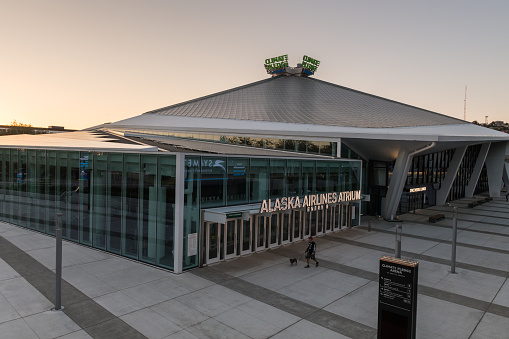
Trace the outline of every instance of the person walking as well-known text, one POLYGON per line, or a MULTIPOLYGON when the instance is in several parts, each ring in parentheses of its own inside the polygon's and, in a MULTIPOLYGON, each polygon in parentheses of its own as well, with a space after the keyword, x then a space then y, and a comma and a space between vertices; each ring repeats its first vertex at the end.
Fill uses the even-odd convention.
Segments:
POLYGON ((309 237, 309 242, 307 247, 304 253, 305 253, 305 257, 307 261, 307 266, 305 266, 305 268, 309 268, 309 263, 310 259, 314 260, 316 262, 316 266, 317 268, 319 266, 319 262, 317 261, 315 256, 316 250, 316 243, 313 241, 313 237, 309 237))

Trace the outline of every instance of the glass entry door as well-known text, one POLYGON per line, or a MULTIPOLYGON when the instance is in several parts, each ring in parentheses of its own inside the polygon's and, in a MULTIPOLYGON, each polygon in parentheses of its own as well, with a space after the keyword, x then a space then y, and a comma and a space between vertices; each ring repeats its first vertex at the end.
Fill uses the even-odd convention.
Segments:
POLYGON ((274 247, 278 245, 279 229, 279 218, 280 214, 276 213, 273 213, 271 217, 267 219, 268 223, 269 223, 268 236, 268 247, 274 247))
POLYGON ((341 205, 339 204, 332 207, 333 214, 333 230, 335 231, 341 228, 341 205))
POLYGON ((281 234, 280 242, 281 244, 285 244, 290 242, 291 224, 291 214, 289 213, 281 213, 281 218, 280 222, 281 226, 280 236, 281 234))
POLYGON ((324 213, 326 217, 325 224, 325 228, 324 232, 327 233, 333 232, 332 231, 334 227, 334 213, 335 207, 331 206, 328 206, 330 207, 326 209, 325 208, 324 213))
POLYGON ((262 215, 256 215, 258 216, 254 217, 255 223, 255 250, 258 251, 265 250, 266 246, 265 228, 266 226, 266 217, 262 215))
POLYGON ((292 211, 293 216, 292 221, 292 237, 293 241, 297 241, 301 239, 302 239, 302 213, 304 212, 297 210, 293 210, 295 211, 292 211))
POLYGON ((227 221, 224 225, 224 229, 223 244, 222 243, 223 251, 223 257, 225 260, 236 256, 237 254, 237 224, 241 224, 242 220, 240 219, 232 219, 227 221))
POLYGON ((216 262, 220 260, 220 231, 222 224, 206 222, 206 263, 209 264, 216 262))
POLYGON ((240 228, 239 240, 240 248, 240 255, 242 255, 247 254, 252 252, 252 241, 253 237, 252 232, 252 222, 254 222, 255 218, 256 217, 252 216, 251 215, 250 220, 241 220, 242 224, 240 228))
POLYGON ((312 227, 311 218, 311 212, 303 211, 302 212, 302 225, 303 229, 302 238, 305 239, 309 238, 309 237, 311 234, 311 225, 312 227))
POLYGON ((326 213, 325 215, 326 210, 317 210, 316 213, 316 235, 320 235, 324 233, 324 230, 326 218, 326 213))

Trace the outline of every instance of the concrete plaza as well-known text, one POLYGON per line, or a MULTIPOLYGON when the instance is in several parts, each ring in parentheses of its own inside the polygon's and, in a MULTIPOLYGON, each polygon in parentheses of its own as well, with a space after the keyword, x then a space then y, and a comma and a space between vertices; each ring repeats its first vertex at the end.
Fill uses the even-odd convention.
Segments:
POLYGON ((399 222, 388 222, 378 219, 371 220, 371 232, 367 228, 369 217, 363 217, 362 226, 337 232, 316 238, 319 267, 304 268, 304 261, 290 267, 288 258, 301 256, 307 242, 301 242, 227 261, 178 275, 69 242, 63 242, 63 274, 62 311, 53 311, 55 274, 55 238, 5 223, 0 223, 0 337, 5 338, 276 338, 376 338, 379 258, 394 254, 395 225, 403 226, 402 257, 419 261, 419 278, 417 324, 417 338, 507 338, 509 333, 509 203, 503 198, 496 198, 489 202, 470 209, 468 203, 477 199, 463 199, 454 203, 458 208, 458 240, 456 274, 450 273, 452 225, 452 208, 437 206, 401 216, 399 222), (428 223, 428 215, 443 213, 447 219, 434 223, 428 223))

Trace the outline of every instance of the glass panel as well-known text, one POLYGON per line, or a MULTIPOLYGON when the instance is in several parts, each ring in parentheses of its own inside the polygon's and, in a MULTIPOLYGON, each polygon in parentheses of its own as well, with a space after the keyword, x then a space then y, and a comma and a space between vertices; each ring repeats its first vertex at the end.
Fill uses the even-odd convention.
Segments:
POLYGON ((251 167, 249 172, 250 178, 250 202, 259 202, 263 200, 268 198, 269 170, 269 161, 266 159, 251 159, 251 167))
POLYGON ((309 141, 308 144, 307 149, 307 153, 313 153, 318 154, 319 152, 319 142, 309 141))
POLYGON ((57 154, 57 167, 56 171, 57 175, 57 205, 58 211, 63 214, 61 219, 62 225, 62 238, 68 238, 69 231, 68 228, 68 221, 70 217, 70 210, 68 206, 70 194, 69 187, 69 181, 68 158, 68 152, 64 151, 59 151, 57 154))
POLYGON ((106 235, 107 213, 107 179, 108 175, 107 170, 107 153, 96 153, 94 156, 94 168, 92 180, 93 200, 93 237, 92 241, 93 247, 105 250, 106 248, 106 235))
MULTIPOLYGON (((184 197, 184 234, 197 233, 198 231, 198 226, 200 222, 200 206, 199 202, 200 190, 200 164, 201 158, 198 156, 186 156, 185 161, 184 197)), ((183 253, 183 269, 194 267, 198 266, 198 255, 188 257, 187 253, 183 253)))
MULTIPOLYGON (((174 266, 174 257, 173 253, 174 245, 174 221, 175 199, 175 187, 176 171, 175 156, 158 156, 158 201, 157 224, 157 251, 156 264, 172 269, 174 266)), ((184 257, 186 257, 188 251, 187 244, 187 238, 188 234, 197 232, 195 224, 189 225, 185 224, 183 237, 184 237, 183 246, 184 257)))
POLYGON ((317 161, 316 166, 316 193, 327 193, 327 188, 328 168, 328 162, 324 161, 317 161))
POLYGON ((337 161, 333 161, 329 163, 329 173, 328 188, 328 192, 339 192, 340 190, 339 183, 339 179, 341 167, 341 162, 337 161))
POLYGON ((37 211, 36 224, 35 222, 36 229, 42 232, 45 232, 46 220, 46 205, 47 201, 46 192, 46 187, 45 183, 46 179, 46 150, 37 150, 37 163, 36 170, 37 174, 36 185, 36 193, 38 202, 37 205, 37 211))
POLYGON ((90 219, 91 196, 90 193, 90 178, 93 168, 93 164, 92 159, 89 152, 80 152, 80 172, 79 176, 80 184, 80 204, 81 208, 80 215, 80 242, 89 245, 91 244, 90 219))
POLYGON ((51 234, 55 234, 56 219, 57 207, 56 201, 57 195, 57 191, 56 189, 57 185, 56 162, 56 151, 47 151, 47 176, 46 181, 47 203, 47 224, 46 229, 47 233, 51 234))
POLYGON ((123 189, 122 185, 123 173, 123 160, 122 154, 110 153, 108 159, 108 205, 107 241, 107 250, 119 254, 121 253, 121 243, 122 221, 122 195, 123 189))
MULTIPOLYGON (((27 216, 24 209, 25 202, 27 198, 27 150, 19 150, 18 153, 18 205, 19 203, 18 212, 18 224, 25 226, 27 225, 27 216)), ((43 209, 45 206, 44 199, 42 203, 43 209)), ((44 231, 44 225, 41 231, 45 232, 44 231)), ((45 158, 43 162, 45 165, 45 158)))
POLYGON ((140 158, 140 154, 124 154, 124 186, 123 207, 124 205, 123 216, 124 220, 123 222, 124 228, 122 234, 122 254, 129 257, 137 259, 138 257, 138 245, 139 241, 138 237, 139 231, 139 219, 140 179, 140 168, 139 164, 140 158))
POLYGON ((301 178, 302 175, 301 170, 302 160, 287 160, 286 181, 287 192, 287 196, 294 196, 303 195, 302 183, 301 178))
POLYGON ((308 160, 304 160, 303 162, 302 160, 302 176, 304 192, 302 193, 305 195, 314 194, 315 192, 315 177, 316 173, 315 168, 315 161, 308 160))
POLYGON ((270 159, 270 198, 277 198, 285 196, 285 188, 286 160, 270 159))
POLYGON ((69 156, 68 163, 68 176, 70 183, 71 190, 69 200, 70 198, 70 216, 69 231, 68 235, 69 239, 79 242, 79 204, 80 184, 79 177, 80 179, 79 156, 79 152, 69 152, 68 155, 69 156))
POLYGON ((285 146, 284 144, 285 150, 290 151, 297 151, 297 142, 294 140, 284 140, 285 146))
POLYGON ((141 239, 139 259, 151 263, 155 263, 155 249, 156 245, 155 241, 156 237, 156 220, 157 198, 156 176, 157 174, 157 155, 149 155, 141 154, 141 164, 140 168, 141 174, 141 180, 142 186, 140 192, 141 196, 140 203, 140 210, 142 214, 141 221, 141 239))
POLYGON ((212 207, 225 206, 225 189, 227 177, 226 168, 226 159, 222 157, 202 157, 201 164, 201 204, 202 208, 207 207, 212 207))
POLYGON ((228 171, 227 194, 227 201, 228 205, 237 204, 247 203, 248 199, 248 173, 249 159, 233 158, 228 158, 228 171))
POLYGON ((37 163, 37 151, 33 150, 28 150, 27 176, 27 189, 26 210, 26 214, 28 218, 27 227, 34 229, 38 223, 39 211, 39 206, 40 202, 38 198, 37 189, 38 184, 36 167, 37 163))

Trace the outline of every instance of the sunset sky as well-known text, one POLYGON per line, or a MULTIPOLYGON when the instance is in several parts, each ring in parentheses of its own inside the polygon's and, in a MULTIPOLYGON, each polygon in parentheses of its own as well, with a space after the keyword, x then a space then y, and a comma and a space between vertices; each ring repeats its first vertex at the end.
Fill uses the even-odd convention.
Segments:
POLYGON ((9 124, 14 120, 36 126, 62 125, 68 128, 79 129, 127 118, 155 109, 267 78, 263 63, 266 58, 288 53, 290 66, 295 66, 306 54, 321 61, 315 78, 463 119, 465 90, 467 84, 467 121, 509 120, 509 0, 438 0, 412 1, 406 0, 258 1, 85 0, 0 0, 0 124, 9 124))

